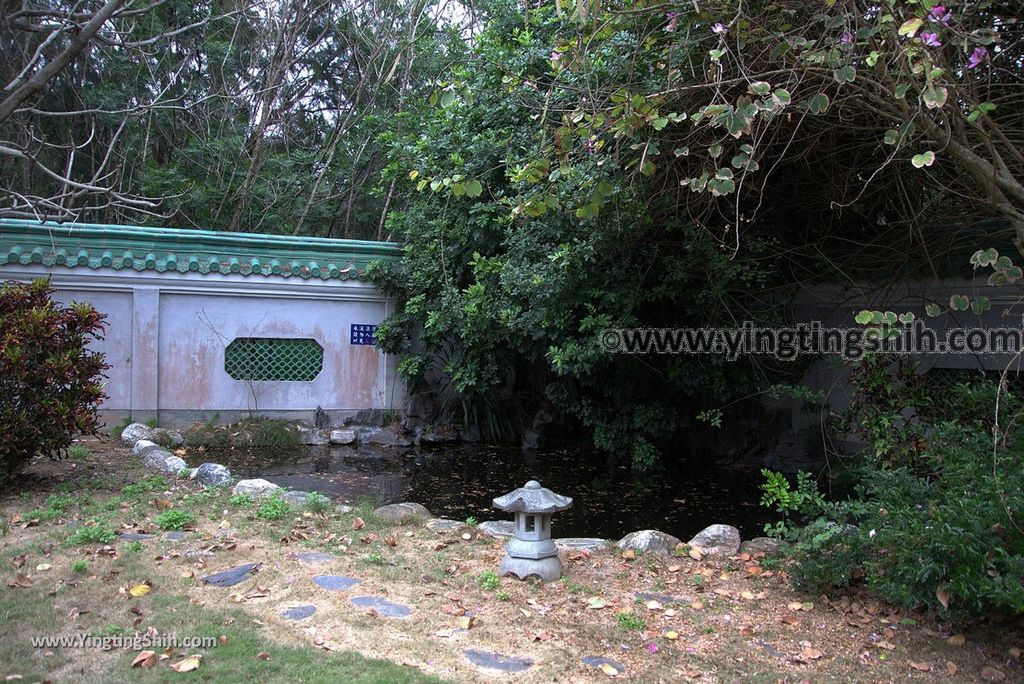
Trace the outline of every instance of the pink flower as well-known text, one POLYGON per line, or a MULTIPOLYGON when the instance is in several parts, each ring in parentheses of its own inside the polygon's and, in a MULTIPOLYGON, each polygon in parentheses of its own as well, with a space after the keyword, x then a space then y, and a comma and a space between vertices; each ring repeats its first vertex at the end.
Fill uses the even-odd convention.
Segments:
POLYGON ((988 56, 988 52, 986 48, 982 47, 976 47, 970 56, 968 62, 968 67, 973 69, 980 65, 988 56))
POLYGON ((938 22, 948 26, 952 18, 952 13, 946 9, 946 7, 942 5, 935 5, 929 13, 929 19, 934 22, 938 22))
POLYGON ((926 45, 932 47, 939 47, 943 44, 939 41, 937 33, 933 32, 922 32, 919 36, 921 41, 926 45))
POLYGON ((672 32, 676 30, 678 25, 678 20, 681 14, 677 12, 668 12, 665 16, 669 19, 669 23, 665 26, 665 31, 672 32))
POLYGON ((840 42, 845 45, 853 42, 853 33, 847 31, 842 34, 840 38, 840 42))
POLYGON ((659 648, 656 643, 652 642, 647 644, 647 649, 649 653, 654 654, 658 652, 659 648))
POLYGON ((725 34, 728 30, 726 26, 720 22, 717 22, 712 28, 712 32, 716 34, 721 35, 725 34))
POLYGON ((557 50, 553 50, 551 54, 550 60, 553 62, 557 62, 562 56, 563 53, 562 53, 557 50))

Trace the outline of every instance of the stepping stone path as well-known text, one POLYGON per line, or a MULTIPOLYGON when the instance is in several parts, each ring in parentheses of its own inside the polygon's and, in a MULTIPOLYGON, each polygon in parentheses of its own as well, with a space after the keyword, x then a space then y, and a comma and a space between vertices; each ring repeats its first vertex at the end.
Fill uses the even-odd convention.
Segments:
POLYGON ((663 603, 685 603, 689 600, 683 597, 664 594, 642 592, 638 592, 634 595, 637 600, 645 602, 650 601, 657 601, 663 603))
POLYGON ((533 661, 528 658, 502 655, 498 653, 473 649, 464 650, 464 655, 475 665, 482 668, 497 670, 512 673, 522 672, 528 669, 533 665, 533 661))
POLYGON ((170 541, 180 541, 185 537, 185 533, 180 531, 172 531, 164 534, 163 539, 170 541))
POLYGON ((607 548, 612 543, 608 540, 599 538, 587 538, 574 537, 570 538, 557 538, 552 541, 559 550, 574 550, 597 551, 607 548))
POLYGON ((587 666, 599 669, 604 665, 608 666, 615 669, 620 674, 626 672, 626 666, 610 658, 598 656, 585 656, 581 658, 581 662, 587 666))
POLYGON ((249 578, 251 575, 260 565, 259 563, 248 563, 232 568, 201 578, 202 582, 208 584, 219 587, 230 587, 236 585, 249 578))
POLYGON ((281 612, 282 617, 289 620, 301 620, 312 616, 317 610, 316 606, 310 605, 304 605, 288 608, 281 612))
POLYGON ((303 564, 309 565, 332 562, 338 560, 336 556, 329 554, 316 551, 312 551, 310 552, 301 552, 296 554, 296 560, 303 564))
POLYGON ((370 596, 359 596, 351 598, 351 602, 358 607, 366 609, 373 609, 379 615, 385 617, 395 617, 397 618, 406 617, 411 614, 412 609, 408 606, 391 602, 380 597, 370 596))
POLYGON ((139 541, 148 540, 154 538, 154 535, 150 534, 130 533, 119 533, 117 536, 120 541, 139 541))
POLYGON ((320 587, 328 590, 337 591, 349 589, 361 583, 361 581, 355 578, 339 575, 318 575, 313 578, 314 583, 320 587))

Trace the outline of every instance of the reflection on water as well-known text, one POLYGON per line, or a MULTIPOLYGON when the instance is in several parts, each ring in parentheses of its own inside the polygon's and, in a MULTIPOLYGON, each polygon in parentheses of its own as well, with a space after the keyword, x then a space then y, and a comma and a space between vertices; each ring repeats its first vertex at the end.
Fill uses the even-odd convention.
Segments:
POLYGON ((574 507, 556 516, 556 536, 590 536, 617 538, 637 529, 659 529, 685 540, 711 523, 724 523, 738 526, 745 538, 759 535, 770 515, 758 506, 758 472, 725 468, 706 463, 674 468, 647 476, 632 474, 628 468, 609 466, 604 457, 583 452, 547 451, 526 458, 515 448, 470 445, 425 451, 401 451, 387 448, 309 447, 298 450, 219 453, 207 459, 226 464, 238 477, 262 477, 290 489, 321 492, 353 504, 367 497, 379 504, 407 501, 421 502, 436 516, 463 520, 471 515, 481 521, 509 517, 491 507, 491 500, 534 478, 558 493, 574 497, 574 507))

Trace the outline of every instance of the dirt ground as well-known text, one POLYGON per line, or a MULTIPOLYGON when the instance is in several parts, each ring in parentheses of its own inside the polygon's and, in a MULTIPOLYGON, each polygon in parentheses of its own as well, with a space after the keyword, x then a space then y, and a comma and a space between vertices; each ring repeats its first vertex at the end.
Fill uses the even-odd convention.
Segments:
MULTIPOLYGON (((563 553, 564 580, 548 584, 493 579, 504 544, 471 526, 436 534, 419 522, 390 527, 375 520, 368 504, 350 513, 291 511, 280 521, 261 518, 259 506, 231 500, 231 491, 203 492, 195 482, 170 478, 160 490, 135 492, 122 489, 150 476, 127 451, 111 440, 85 443, 91 455, 61 462, 39 461, 0 496, 0 517, 5 523, 0 574, 0 620, 5 621, 0 677, 35 669, 55 681, 98 678, 107 670, 121 672, 119 681, 143 681, 148 672, 129 666, 136 653, 63 651, 49 655, 20 644, 33 634, 113 629, 142 632, 158 617, 170 612, 223 614, 240 609, 262 638, 307 649, 310 659, 332 652, 353 651, 399 663, 408 668, 454 682, 597 682, 612 678, 643 682, 759 682, 1024 681, 1022 621, 942 622, 930 613, 896 609, 858 588, 820 597, 801 594, 791 589, 783 562, 758 555, 716 559, 624 553, 616 549, 563 553), (121 531, 162 534, 153 520, 170 509, 196 515, 179 542, 156 536, 130 548, 123 541, 68 546, 64 540, 78 527, 109 523, 121 531), (477 667, 466 657, 469 648, 532 661, 527 670, 511 675, 477 667), (203 576, 244 563, 259 563, 258 573, 233 588, 216 588, 201 582, 203 576), (377 596, 412 609, 408 617, 394 618, 351 604, 352 596, 377 596), (75 500, 59 515, 30 525, 28 511, 43 508, 56 491, 75 500), (346 575, 362 583, 345 591, 326 591, 311 579, 326 574, 346 575), (300 605, 316 605, 315 615, 299 621, 284 620, 281 610, 300 605), (299 562, 296 554, 316 550, 335 558, 312 566, 299 562), (35 620, 18 620, 18 602, 32 600, 35 620), (143 583, 152 588, 138 600, 122 592, 143 583), (610 659, 603 669, 582 663, 585 655, 610 659), (88 560, 87 572, 73 572, 74 561, 88 560)), ((200 651, 206 663, 218 658, 218 648, 200 651)))

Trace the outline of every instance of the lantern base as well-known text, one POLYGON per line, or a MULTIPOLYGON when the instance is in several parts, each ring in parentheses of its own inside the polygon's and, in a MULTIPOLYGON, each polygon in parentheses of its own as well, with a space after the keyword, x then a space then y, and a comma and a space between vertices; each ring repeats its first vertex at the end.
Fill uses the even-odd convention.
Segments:
POLYGON ((513 576, 521 580, 525 580, 531 577, 537 577, 546 582, 556 581, 562 577, 562 565, 557 555, 541 559, 534 559, 518 558, 506 555, 502 560, 499 566, 499 576, 513 576))

